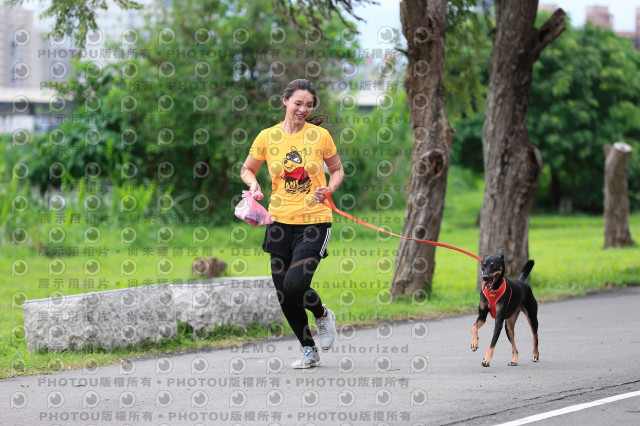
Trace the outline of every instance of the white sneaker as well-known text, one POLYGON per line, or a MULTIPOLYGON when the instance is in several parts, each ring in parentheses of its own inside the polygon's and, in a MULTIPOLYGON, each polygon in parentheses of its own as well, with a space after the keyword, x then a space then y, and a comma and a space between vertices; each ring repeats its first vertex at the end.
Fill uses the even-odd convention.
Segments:
POLYGON ((318 331, 317 337, 323 350, 329 350, 333 345, 335 341, 337 334, 335 323, 335 314, 329 309, 324 305, 323 306, 327 312, 326 316, 315 319, 316 326, 318 331))
POLYGON ((318 352, 311 347, 303 347, 303 353, 300 358, 295 361, 290 366, 295 369, 305 369, 315 367, 320 365, 320 360, 318 352))

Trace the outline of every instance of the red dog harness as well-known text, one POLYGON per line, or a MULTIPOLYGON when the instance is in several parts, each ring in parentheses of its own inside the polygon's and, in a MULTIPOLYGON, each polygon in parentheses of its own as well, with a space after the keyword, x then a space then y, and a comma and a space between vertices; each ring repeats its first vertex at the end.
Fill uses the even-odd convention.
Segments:
MULTIPOLYGON (((495 308, 496 302, 502 297, 506 290, 506 281, 503 277, 503 282, 501 286, 496 290, 487 290, 485 286, 483 286, 482 291, 489 303, 491 316, 494 318, 496 317, 495 308)), ((509 299, 510 301, 511 293, 509 299)))

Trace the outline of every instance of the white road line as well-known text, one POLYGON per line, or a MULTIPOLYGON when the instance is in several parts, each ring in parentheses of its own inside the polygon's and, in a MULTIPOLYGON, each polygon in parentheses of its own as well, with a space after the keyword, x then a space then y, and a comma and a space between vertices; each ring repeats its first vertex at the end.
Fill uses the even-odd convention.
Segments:
POLYGON ((640 391, 632 392, 618 395, 586 403, 575 405, 552 411, 531 416, 505 423, 495 426, 515 426, 522 425, 569 413, 617 401, 638 396, 640 396, 640 391))

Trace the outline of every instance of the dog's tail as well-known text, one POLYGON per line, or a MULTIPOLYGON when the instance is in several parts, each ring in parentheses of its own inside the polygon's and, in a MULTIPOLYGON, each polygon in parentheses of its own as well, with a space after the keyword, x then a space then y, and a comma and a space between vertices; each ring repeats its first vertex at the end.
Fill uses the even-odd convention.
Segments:
POLYGON ((521 271, 520 275, 518 279, 524 282, 529 275, 534 265, 534 261, 532 260, 528 260, 526 264, 523 267, 521 271))

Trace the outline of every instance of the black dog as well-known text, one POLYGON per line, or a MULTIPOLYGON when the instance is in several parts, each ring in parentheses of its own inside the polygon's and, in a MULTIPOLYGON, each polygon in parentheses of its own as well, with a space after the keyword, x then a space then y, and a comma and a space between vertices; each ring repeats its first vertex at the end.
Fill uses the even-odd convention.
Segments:
POLYGON ((486 321, 487 314, 490 312, 495 321, 495 326, 491 342, 481 366, 489 367, 493 353, 504 323, 507 335, 512 345, 513 357, 508 365, 513 366, 518 365, 518 352, 515 344, 514 327, 519 314, 522 310, 528 319, 533 335, 533 347, 532 362, 539 361, 538 338, 537 302, 529 285, 524 282, 534 266, 534 261, 530 260, 523 266, 518 280, 504 278, 505 265, 504 260, 504 249, 501 249, 497 256, 486 255, 481 262, 483 285, 478 309, 479 315, 472 329, 471 348, 475 352, 478 348, 478 330, 486 321))

